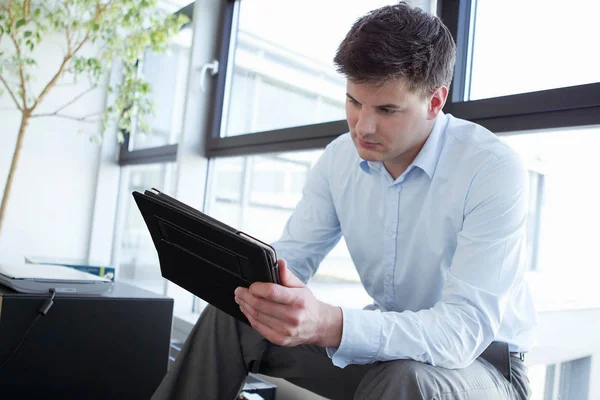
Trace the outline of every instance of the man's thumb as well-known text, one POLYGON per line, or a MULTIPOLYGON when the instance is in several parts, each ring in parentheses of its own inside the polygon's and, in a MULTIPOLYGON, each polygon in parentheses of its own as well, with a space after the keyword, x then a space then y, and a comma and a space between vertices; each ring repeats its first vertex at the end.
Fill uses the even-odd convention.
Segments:
POLYGON ((280 280, 282 286, 294 288, 300 288, 305 287, 304 283, 291 272, 287 267, 287 263, 283 258, 278 260, 280 280))

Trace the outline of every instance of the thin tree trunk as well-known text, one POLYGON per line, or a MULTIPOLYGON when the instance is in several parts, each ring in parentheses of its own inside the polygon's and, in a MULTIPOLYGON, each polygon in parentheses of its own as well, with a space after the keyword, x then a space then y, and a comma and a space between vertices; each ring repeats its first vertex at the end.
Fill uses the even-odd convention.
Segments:
POLYGON ((15 148, 8 176, 4 189, 2 200, 0 207, 0 239, 1 237, 5 214, 10 196, 11 191, 14 178, 20 157, 22 145, 26 130, 31 114, 31 110, 24 110, 22 113, 22 117, 15 148))

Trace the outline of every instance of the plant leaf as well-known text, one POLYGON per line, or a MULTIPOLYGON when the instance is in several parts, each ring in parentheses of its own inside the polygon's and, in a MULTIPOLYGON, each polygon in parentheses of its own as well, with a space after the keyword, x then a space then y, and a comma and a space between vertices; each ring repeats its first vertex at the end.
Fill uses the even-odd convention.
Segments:
POLYGON ((24 19, 21 19, 16 22, 15 27, 17 29, 26 24, 28 22, 24 19))

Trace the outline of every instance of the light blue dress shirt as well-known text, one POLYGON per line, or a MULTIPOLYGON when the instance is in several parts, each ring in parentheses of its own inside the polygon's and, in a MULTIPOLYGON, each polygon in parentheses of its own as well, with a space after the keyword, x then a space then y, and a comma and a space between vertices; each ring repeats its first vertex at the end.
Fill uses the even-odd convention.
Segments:
POLYGON ((462 368, 472 363, 492 341, 508 342, 512 351, 526 352, 533 347, 536 316, 524 275, 526 267, 525 246, 525 227, 528 210, 526 168, 514 151, 489 131, 478 125, 440 113, 430 135, 419 154, 403 174, 394 181, 381 162, 369 162, 361 160, 348 133, 330 143, 310 174, 304 189, 302 198, 286 225, 280 240, 273 244, 279 258, 284 258, 295 275, 306 282, 314 275, 321 261, 343 235, 363 285, 375 303, 363 310, 343 308, 343 332, 340 347, 326 349, 333 362, 338 367, 399 359, 411 359, 448 368, 462 368))

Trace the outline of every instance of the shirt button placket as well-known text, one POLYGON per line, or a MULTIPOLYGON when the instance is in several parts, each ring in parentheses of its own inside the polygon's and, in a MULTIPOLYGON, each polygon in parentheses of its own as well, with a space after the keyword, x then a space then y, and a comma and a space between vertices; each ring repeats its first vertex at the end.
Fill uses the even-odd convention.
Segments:
POLYGON ((393 279, 395 264, 396 242, 396 238, 398 215, 398 203, 399 195, 396 186, 390 186, 386 196, 386 217, 384 247, 385 251, 384 260, 384 296, 386 303, 393 304, 394 300, 393 279))

